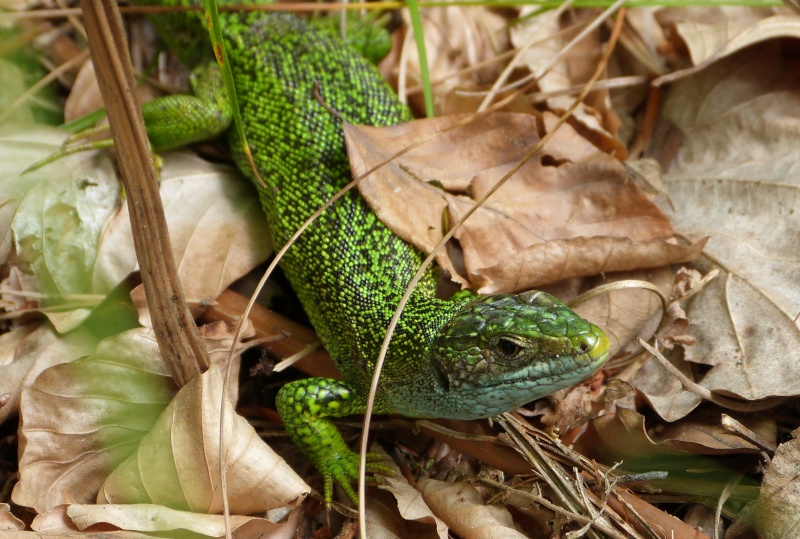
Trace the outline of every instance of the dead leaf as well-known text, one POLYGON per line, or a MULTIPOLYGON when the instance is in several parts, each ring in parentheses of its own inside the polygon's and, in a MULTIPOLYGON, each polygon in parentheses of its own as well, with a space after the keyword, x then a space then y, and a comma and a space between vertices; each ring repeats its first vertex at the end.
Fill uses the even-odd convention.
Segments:
MULTIPOLYGON (((758 43, 783 38, 800 38, 800 22, 796 15, 781 14, 767 17, 768 12, 763 10, 707 8, 704 12, 705 17, 698 17, 698 11, 680 12, 688 15, 684 21, 676 21, 675 11, 670 13, 676 32, 684 42, 689 52, 694 67, 673 72, 652 82, 656 86, 675 81, 695 73, 720 60, 758 43)), ((660 19, 665 20, 663 14, 660 19)))
MULTIPOLYGON (((655 333, 662 315, 662 305, 658 297, 653 292, 640 288, 628 288, 619 290, 612 290, 573 307, 576 312, 586 319, 593 321, 604 329, 611 343, 611 358, 629 343, 634 342, 637 337, 647 340, 655 333)), ((675 274, 669 267, 663 267, 654 269, 615 273, 589 282, 589 286, 599 284, 612 284, 617 281, 626 280, 635 280, 648 281, 659 289, 663 294, 668 295, 675 274)), ((556 292, 557 297, 575 297, 576 290, 568 292, 556 292)), ((549 291, 553 292, 552 287, 548 287, 549 291)))
POLYGON ((67 515, 68 504, 61 504, 56 506, 44 513, 40 513, 35 516, 30 525, 32 530, 41 534, 70 534, 79 533, 78 529, 67 515))
MULTIPOLYGON (((558 11, 540 11, 538 7, 526 6, 520 12, 521 20, 511 28, 511 41, 515 47, 522 50, 519 65, 528 68, 530 72, 537 75, 536 82, 542 95, 555 94, 574 87, 579 87, 590 79, 602 54, 602 39, 600 28, 590 33, 566 51, 566 46, 600 13, 591 10, 569 11, 557 16, 558 11)), ((611 104, 608 90, 595 90, 580 104, 571 117, 597 140, 599 145, 622 158, 626 156, 625 147, 615 138, 620 122, 611 104)), ((546 99, 548 110, 559 113, 566 111, 575 99, 575 95, 557 95, 546 99)))
POLYGON ((427 524, 429 528, 435 527, 437 536, 441 539, 445 539, 449 538, 447 525, 439 518, 435 515, 427 505, 418 490, 411 485, 403 478, 402 474, 396 474, 396 476, 386 478, 385 483, 378 487, 389 492, 395 497, 396 503, 401 516, 406 520, 427 524))
MULTIPOLYGON (((87 60, 80 68, 70 91, 64 103, 64 117, 67 122, 71 121, 96 111, 104 106, 97 81, 93 65, 91 60, 87 60)), ((151 84, 137 85, 136 91, 140 104, 149 101, 160 95, 151 84)))
POLYGON ((760 537, 767 539, 783 539, 794 536, 800 524, 800 476, 800 439, 795 438, 780 445, 764 475, 763 483, 756 510, 757 528, 760 537))
POLYGON ((10 506, 6 503, 2 503, 0 506, 0 531, 7 530, 25 530, 25 523, 11 513, 10 506))
MULTIPOLYGON (((0 130, 0 151, 4 164, 0 178, 0 237, 0 261, 6 261, 13 247, 20 259, 30 265, 37 278, 40 292, 46 292, 44 305, 58 304, 60 311, 41 310, 64 333, 80 324, 92 310, 72 297, 77 294, 102 297, 137 267, 126 204, 120 209, 120 186, 107 154, 86 152, 66 157, 31 173, 19 175, 27 166, 57 151, 67 135, 62 131, 43 127, 0 130), (67 309, 73 303, 79 308, 67 309)), ((261 207, 250 186, 231 169, 212 165, 188 154, 167 154, 162 173, 161 192, 171 236, 173 251, 187 297, 196 301, 210 299, 266 258, 271 248, 261 207)))
MULTIPOLYGON (((637 389, 641 392, 655 412, 667 421, 676 421, 684 417, 703 402, 703 398, 692 392, 685 390, 681 382, 674 376, 655 358, 648 358, 643 363, 632 382, 637 389)), ((695 378, 690 365, 680 357, 675 359, 675 354, 668 354, 667 359, 679 370, 691 380, 695 378)))
POLYGON ((517 252, 504 262, 474 272, 474 281, 480 294, 493 294, 503 291, 528 289, 569 278, 587 275, 666 266, 670 264, 686 262, 696 259, 701 253, 705 244, 705 239, 687 247, 658 240, 635 242, 629 238, 597 237, 580 237, 570 240, 552 240, 529 247, 517 252), (529 267, 548 268, 534 276, 530 276, 529 267), (614 267, 608 267, 609 261, 614 261, 614 267))
POLYGON ((800 158, 800 76, 792 63, 780 61, 780 54, 771 55, 775 62, 763 62, 773 49, 769 43, 718 62, 698 74, 675 83, 664 106, 664 126, 655 138, 653 155, 660 159, 672 207, 664 205, 680 235, 692 242, 708 236, 707 257, 695 263, 703 274, 717 268, 721 274, 688 302, 686 313, 691 322, 687 331, 697 342, 685 350, 685 360, 711 367, 697 382, 711 390, 749 400, 800 394, 800 329, 797 315, 800 311, 800 259, 797 255, 797 239, 800 228, 800 175, 796 166, 800 158))
MULTIPOLYGON (((185 387, 173 401, 175 386, 165 370, 152 333, 140 328, 103 340, 92 356, 45 370, 22 398, 20 479, 12 495, 15 503, 33 508, 42 513, 61 503, 123 502, 156 503, 176 508, 210 512, 221 511, 218 477, 219 422, 221 377, 216 366, 185 387)), ((308 487, 259 439, 252 427, 227 404, 228 481, 231 510, 243 515, 283 506, 308 491, 308 487)))
MULTIPOLYGON (((209 515, 176 510, 161 506, 145 504, 129 505, 86 505, 72 504, 67 509, 67 514, 77 526, 79 530, 85 530, 91 526, 99 524, 111 525, 123 530, 137 531, 166 534, 177 532, 182 536, 186 531, 206 537, 225 537, 225 521, 221 515, 209 515)), ((273 523, 264 518, 235 515, 230 515, 230 529, 237 539, 257 539, 265 537, 281 539, 293 539, 303 513, 302 508, 297 506, 282 523, 273 523)))
POLYGON ((73 330, 69 334, 60 336, 48 325, 29 324, 14 329, 0 336, 0 344, 3 348, 4 363, 0 368, 0 395, 7 395, 7 400, 0 410, 0 423, 15 416, 19 409, 21 394, 29 389, 41 372, 55 365, 68 362, 93 352, 96 345, 96 339, 87 331, 81 329, 73 330))
POLYGON ((140 440, 150 429, 175 392, 175 386, 164 367, 154 337, 143 329, 135 329, 101 341, 94 355, 46 369, 22 395, 20 410, 22 425, 20 429, 20 481, 15 485, 12 497, 14 502, 42 513, 62 503, 93 503, 105 477, 136 449, 140 440))
MULTIPOLYGON (((213 299, 231 283, 245 274, 267 257, 271 247, 261 206, 251 187, 232 169, 211 164, 185 152, 173 152, 164 156, 164 165, 161 171, 161 193, 178 271, 188 300, 195 301, 213 299)), ((108 222, 99 243, 96 266, 93 275, 93 288, 107 291, 136 268, 136 260, 133 248, 127 203, 108 222)))
MULTIPOLYGON (((532 264, 526 267, 524 276, 512 267, 514 283, 539 284, 558 281, 569 276, 594 274, 600 266, 607 271, 630 269, 631 251, 638 249, 643 260, 656 251, 644 242, 671 236, 672 230, 668 221, 629 178, 622 164, 584 143, 583 154, 580 147, 561 145, 578 137, 565 125, 548 144, 463 225, 456 235, 463 250, 464 265, 472 281, 479 275, 484 290, 515 292, 489 278, 489 268, 501 266, 521 250, 551 240, 565 240, 599 235, 636 240, 621 254, 591 241, 594 251, 582 255, 593 263, 580 268, 572 265, 567 273, 532 264), (574 152, 588 157, 573 163, 574 152)), ((359 184, 361 192, 384 223, 401 237, 428 253, 442 236, 445 224, 454 223, 539 141, 534 117, 522 114, 494 113, 447 132, 391 161, 359 184), (437 185, 468 192, 470 196, 441 190, 437 185)), ((412 122, 388 128, 344 126, 354 175, 360 175, 409 145, 456 125, 464 115, 412 122)), ((441 266, 452 272, 454 267, 443 250, 436 259, 441 266)), ((661 257, 644 266, 664 264, 671 257, 661 257)), ((672 260, 685 260, 690 254, 683 250, 672 260)))
MULTIPOLYGON (((414 530, 415 537, 424 535, 441 539, 449 538, 447 525, 434 514, 424 501, 420 492, 410 484, 398 466, 389 457, 380 445, 374 443, 369 451, 382 455, 385 464, 392 469, 394 476, 389 476, 377 487, 394 496, 395 503, 394 514, 399 514, 408 526, 413 524, 417 526, 414 530)), ((373 537, 376 533, 368 533, 368 537, 373 537)), ((403 536, 408 536, 408 530, 403 536)), ((370 497, 368 504, 373 501, 370 497)))
POLYGON ((36 279, 32 276, 26 273, 16 265, 10 265, 8 268, 8 276, 0 281, 0 287, 3 291, 0 295, 0 308, 7 312, 36 308, 39 304, 38 298, 39 294, 39 288, 36 279))
MULTIPOLYGON (((96 257, 97 244, 102 228, 117 206, 120 191, 118 182, 109 158, 96 159, 96 152, 88 152, 63 158, 56 163, 20 176, 25 167, 58 151, 67 134, 57 129, 38 126, 11 126, 0 133, 0 153, 4 162, 0 177, 0 228, 4 232, 0 242, 0 261, 6 262, 13 245, 17 256, 29 264, 39 283, 40 292, 46 292, 51 303, 69 303, 71 294, 94 293, 89 284, 96 257)), ((70 329, 86 317, 80 316, 64 329, 70 329)))
POLYGON ((526 536, 516 529, 511 515, 505 507, 498 505, 487 505, 473 486, 466 482, 451 483, 429 479, 423 479, 418 484, 418 488, 422 494, 425 501, 434 513, 445 522, 452 531, 462 537, 473 539, 484 538, 522 538, 526 536))
MULTIPOLYGON (((687 416, 684 420, 670 424, 660 431, 658 437, 661 442, 673 448, 679 449, 696 454, 714 454, 759 453, 761 449, 743 438, 726 430, 722 425, 721 418, 723 412, 718 409, 710 408, 702 408, 687 416)), ((754 414, 739 414, 731 412, 727 415, 734 416, 749 429, 757 434, 762 438, 773 443, 777 441, 778 427, 773 417, 761 416, 754 414)))
MULTIPOLYGON (((180 390, 142 440, 135 452, 111 472, 100 489, 97 499, 98 503, 125 504, 154 504, 180 510, 204 513, 222 512, 222 500, 219 485, 220 414, 223 376, 218 367, 212 366, 208 371, 198 376, 180 390)), ((235 514, 251 514, 289 505, 299 497, 304 496, 311 490, 283 460, 265 444, 245 418, 236 414, 229 400, 225 398, 226 432, 222 435, 227 445, 227 480, 230 511, 235 514)))
MULTIPOLYGON (((492 61, 496 55, 507 47, 508 41, 505 18, 487 7, 473 6, 466 8, 462 6, 448 6, 440 9, 422 10, 422 31, 427 51, 428 69, 434 90, 434 106, 436 116, 457 112, 464 102, 455 94, 456 90, 479 87, 494 79, 497 74, 497 64, 492 61)), ((394 59, 393 66, 399 66, 398 93, 403 101, 410 101, 419 110, 424 110, 420 89, 419 57, 414 37, 409 30, 400 49, 401 59, 394 59), (405 95, 407 89, 410 95, 405 95)), ((408 13, 404 11, 403 16, 406 20, 406 28, 412 28, 408 22, 408 13)))
MULTIPOLYGON (((698 496, 716 496, 724 487, 724 483, 708 475, 709 483, 696 491, 680 482, 690 477, 692 481, 703 482, 703 474, 716 469, 711 465, 701 465, 698 455, 715 455, 760 454, 760 448, 723 428, 721 420, 722 411, 714 408, 703 408, 670 425, 645 423, 645 417, 633 409, 617 407, 616 413, 596 418, 589 425, 588 444, 585 448, 592 457, 608 462, 624 461, 628 470, 674 470, 677 475, 665 481, 673 481, 678 491, 692 492, 698 496), (680 458, 686 459, 682 465, 680 458)), ((774 419, 744 414, 737 414, 737 419, 745 423, 747 427, 768 439, 775 439, 777 428, 774 419)), ((734 497, 742 501, 753 501, 752 489, 746 487, 734 497)), ((667 488, 668 482, 662 485, 667 488)))

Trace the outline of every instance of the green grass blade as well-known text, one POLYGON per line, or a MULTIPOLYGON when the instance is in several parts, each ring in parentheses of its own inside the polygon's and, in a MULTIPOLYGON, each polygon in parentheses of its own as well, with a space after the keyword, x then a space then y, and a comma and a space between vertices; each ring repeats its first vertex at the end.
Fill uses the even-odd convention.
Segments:
POLYGON ((434 105, 425 43, 420 10, 418 0, 407 0, 407 4, 409 11, 412 29, 419 57, 421 83, 423 91, 426 112, 426 116, 430 118, 434 116, 434 105))

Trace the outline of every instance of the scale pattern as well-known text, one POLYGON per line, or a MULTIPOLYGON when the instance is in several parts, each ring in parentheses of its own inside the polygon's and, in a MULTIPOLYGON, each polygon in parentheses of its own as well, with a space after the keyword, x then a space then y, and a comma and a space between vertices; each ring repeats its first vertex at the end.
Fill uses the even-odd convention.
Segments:
MULTIPOLYGON (((261 176, 269 187, 259 190, 276 245, 281 246, 308 217, 349 182, 351 177, 340 120, 312 98, 315 81, 323 102, 348 122, 359 124, 389 125, 408 120, 410 115, 372 65, 327 33, 314 31, 302 20, 290 14, 243 16, 235 24, 229 19, 224 27, 231 41, 229 53, 248 138, 261 176)), ((368 385, 385 330, 403 291, 423 261, 423 254, 391 233, 367 206, 360 195, 352 190, 322 215, 288 252, 282 265, 321 339, 348 381, 360 389, 368 385)), ((401 356, 423 357, 441 326, 460 304, 435 300, 435 274, 428 271, 394 337, 387 368, 403 371, 403 365, 412 368, 417 361, 405 361, 401 356)), ((242 170, 249 169, 243 154, 236 157, 242 170)), ((239 140, 232 141, 231 148, 239 148, 239 140)))
MULTIPOLYGON (((341 122, 389 126, 411 118, 374 67, 327 30, 321 30, 290 14, 233 13, 220 16, 245 129, 259 175, 268 184, 258 190, 275 245, 280 246, 320 207, 351 180, 341 122), (315 85, 325 105, 338 113, 338 118, 314 98, 315 85)), ((443 301, 435 297, 436 273, 430 269, 415 289, 391 340, 375 408, 377 412, 395 412, 414 417, 476 418, 498 414, 581 380, 606 360, 609 341, 600 329, 579 317, 557 299, 540 292, 443 301)), ((334 359, 345 380, 311 379, 288 383, 278 394, 277 407, 293 440, 310 457, 325 479, 325 502, 330 503, 334 481, 355 501, 350 483, 357 476, 358 460, 328 418, 363 412, 376 358, 398 301, 424 258, 420 252, 391 233, 378 219, 358 193, 352 190, 321 215, 290 249, 281 264, 324 345, 334 359)), ((200 14, 183 14, 157 17, 161 35, 188 62, 201 65, 210 60, 200 14)), ((253 177, 233 129, 231 148, 242 172, 253 177)), ((157 114, 147 131, 159 132, 158 118, 174 124, 175 114, 157 114)), ((207 98, 201 107, 220 108, 217 99, 207 98)), ((198 115, 185 109, 187 125, 198 115)), ((368 468, 379 473, 386 471, 374 463, 368 468)))

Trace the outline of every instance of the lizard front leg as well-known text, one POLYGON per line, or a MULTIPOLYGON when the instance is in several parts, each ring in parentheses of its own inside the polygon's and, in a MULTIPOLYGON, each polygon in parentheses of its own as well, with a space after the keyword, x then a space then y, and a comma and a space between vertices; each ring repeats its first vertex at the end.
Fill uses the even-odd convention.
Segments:
POLYGON ((224 132, 232 122, 232 111, 219 68, 216 64, 210 63, 194 70, 190 79, 194 95, 182 94, 162 97, 146 103, 141 107, 148 137, 154 151, 164 151, 188 145, 197 142, 210 139, 224 132))
MULTIPOLYGON (((363 413, 366 407, 365 399, 342 381, 326 378, 311 378, 296 381, 283 386, 278 393, 276 402, 278 411, 293 442, 304 452, 324 477, 324 499, 326 506, 331 507, 334 482, 341 487, 355 505, 359 499, 350 484, 358 479, 359 456, 348 448, 336 426, 328 418, 363 413)), ((367 472, 391 476, 391 469, 375 462, 375 456, 368 455, 367 472)))

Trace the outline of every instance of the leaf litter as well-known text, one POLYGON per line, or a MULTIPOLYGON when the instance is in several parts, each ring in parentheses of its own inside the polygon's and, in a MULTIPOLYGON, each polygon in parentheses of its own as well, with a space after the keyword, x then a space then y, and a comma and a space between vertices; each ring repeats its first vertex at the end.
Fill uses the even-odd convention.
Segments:
MULTIPOLYGON (((625 141, 639 148, 648 137, 634 137, 643 91, 613 92, 598 92, 509 185, 457 235, 457 242, 438 259, 456 281, 490 292, 546 285, 568 299, 595 284, 637 277, 652 281, 672 301, 670 318, 657 333, 670 362, 694 382, 721 395, 771 405, 769 398, 797 396, 798 288, 796 166, 796 65, 776 37, 797 37, 796 19, 757 10, 670 8, 631 18, 636 33, 622 43, 627 55, 608 67, 609 78, 645 69, 649 75, 664 75, 670 62, 685 62, 696 67, 660 81, 667 96, 646 154, 664 168, 663 190, 655 193, 608 154, 621 156, 625 141), (694 259, 704 250, 692 279, 668 266, 694 259), (661 56, 641 43, 654 38, 661 56)), ((171 405, 195 412, 183 427, 167 415, 157 422, 141 414, 139 432, 155 444, 139 448, 190 459, 168 472, 134 453, 104 490, 108 500, 154 502, 135 511, 130 506, 108 505, 105 517, 91 505, 60 506, 46 480, 33 485, 37 446, 61 447, 58 436, 76 437, 82 428, 100 433, 86 442, 103 445, 110 407, 63 404, 73 415, 54 425, 46 416, 71 390, 90 403, 100 382, 64 388, 63 375, 95 380, 105 371, 96 369, 93 341, 63 353, 42 353, 62 338, 52 330, 22 326, 3 336, 7 363, 20 374, 9 378, 10 401, 33 399, 23 408, 24 469, 17 496, 42 513, 62 511, 82 528, 102 521, 126 529, 146 529, 156 522, 218 536, 220 521, 180 511, 217 509, 218 498, 194 486, 213 483, 215 432, 204 432, 205 413, 212 425, 218 412, 202 403, 225 400, 217 382, 199 382, 188 400, 171 405), (129 498, 128 485, 160 486, 166 477, 176 477, 177 491, 164 490, 164 498, 129 498), (37 420, 56 438, 34 442, 37 420)), ((753 455, 746 473, 757 478, 762 448, 725 429, 720 410, 686 389, 654 359, 615 360, 617 380, 598 376, 559 406, 540 400, 543 418, 567 439, 602 462, 648 463, 650 471, 671 467, 657 456, 675 458, 687 469, 686 455, 753 455), (650 415, 633 393, 644 398, 665 423, 650 415)), ((515 103, 526 114, 496 113, 432 141, 396 159, 361 184, 360 189, 391 228, 426 252, 472 203, 553 125, 555 112, 563 110, 569 98, 544 97, 538 110, 515 103)), ((136 266, 129 249, 116 250, 129 233, 116 196, 105 196, 111 220, 96 213, 85 223, 47 197, 53 224, 20 220, 21 243, 8 233, 2 238, 3 260, 19 261, 22 250, 37 253, 24 268, 46 268, 48 280, 64 290, 104 294, 136 266), (72 234, 72 251, 48 251, 55 229, 72 234), (87 263, 60 268, 64 253, 87 263)), ((215 183, 205 200, 186 202, 193 188, 175 183, 162 190, 178 206, 176 250, 190 298, 200 301, 212 299, 265 253, 253 238, 260 238, 257 205, 242 192, 227 206, 217 206, 223 188, 215 183), (234 215, 211 223, 214 239, 206 244, 192 224, 216 214, 234 215), (241 239, 235 232, 242 223, 248 231, 241 239), (236 270, 227 267, 230 260, 242 260, 236 270)), ((429 48, 441 79, 457 81, 436 97, 438 110, 462 111, 483 96, 460 94, 461 87, 479 88, 499 71, 486 62, 504 47, 506 31, 496 13, 466 11, 471 31, 449 43, 431 32, 441 45, 429 48), (489 38, 473 52, 457 45, 482 32, 489 38), (484 64, 479 76, 459 76, 459 68, 484 64), (451 50, 466 50, 450 67, 451 50)), ((635 337, 655 332, 661 303, 648 291, 616 290, 578 307, 614 335, 615 348, 637 353, 635 337)), ((798 461, 793 440, 780 445, 771 466, 767 466, 757 514, 763 536, 781 537, 798 522, 796 494, 791 487, 798 461)), ((399 126, 386 134, 347 125, 356 175, 455 121, 445 117, 399 126)), ((534 72, 590 18, 583 11, 556 18, 536 14, 510 32, 514 44, 533 42, 523 61, 534 72), (541 45, 525 31, 544 25, 549 29, 541 45)), ((581 84, 592 55, 604 41, 597 32, 540 80, 540 90, 555 95, 581 84)), ((694 485, 696 499, 712 504, 722 491, 714 480, 671 468, 670 482, 652 483, 673 492, 677 502, 694 485)), ((63 479, 69 502, 96 500, 79 487, 99 464, 77 444, 63 443, 79 465, 63 479)), ((759 492, 748 482, 728 495, 724 515, 739 526, 759 492)), ((738 413, 739 421, 772 445, 780 439, 778 418, 738 413)), ((6 184, 0 218, 16 208, 30 186, 12 182, 6 184)), ((39 140, 20 139, 14 154, 25 155, 39 140)), ((150 356, 155 366, 158 354, 133 345, 131 355, 150 356)), ((297 482, 298 488, 279 502, 285 505, 308 488, 297 482)), ((243 429, 246 448, 254 433, 238 420, 233 429, 243 429)), ((426 19, 431 28, 446 28, 447 17, 426 19)), ((30 303, 16 299, 5 304, 12 312, 30 303)), ((81 318, 61 318, 59 329, 66 330, 81 318)), ((113 378, 115 387, 136 386, 130 380, 113 378)), ((723 468, 707 458, 695 468, 723 468)), ((468 512, 489 526, 495 517, 468 512)), ((449 517, 452 506, 431 513, 449 517)), ((16 406, 0 409, 11 418, 16 406)))

